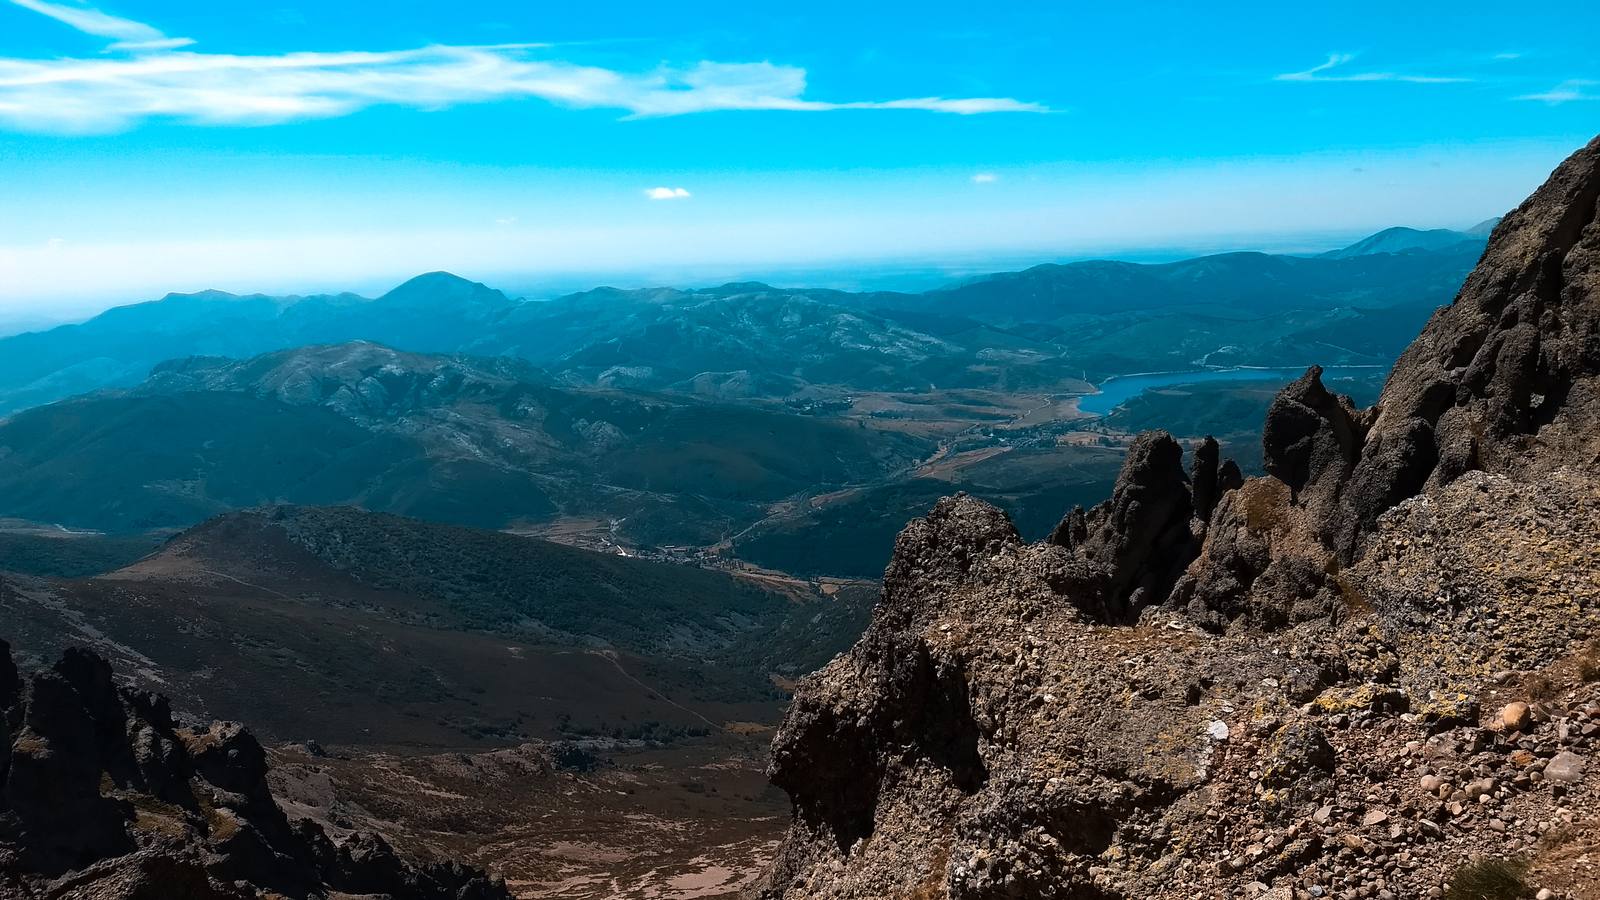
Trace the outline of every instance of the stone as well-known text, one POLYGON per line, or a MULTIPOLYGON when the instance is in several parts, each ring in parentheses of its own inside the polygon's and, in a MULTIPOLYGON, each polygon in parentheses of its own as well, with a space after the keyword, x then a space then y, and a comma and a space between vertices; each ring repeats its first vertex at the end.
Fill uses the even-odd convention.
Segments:
POLYGON ((1550 760, 1543 772, 1544 778, 1551 781, 1567 784, 1575 784, 1582 781, 1587 767, 1587 762, 1584 757, 1570 751, 1562 751, 1550 760))
POLYGON ((1517 701, 1508 704, 1501 709, 1499 716, 1499 728, 1508 733, 1526 731, 1532 720, 1531 710, 1527 703, 1517 701))

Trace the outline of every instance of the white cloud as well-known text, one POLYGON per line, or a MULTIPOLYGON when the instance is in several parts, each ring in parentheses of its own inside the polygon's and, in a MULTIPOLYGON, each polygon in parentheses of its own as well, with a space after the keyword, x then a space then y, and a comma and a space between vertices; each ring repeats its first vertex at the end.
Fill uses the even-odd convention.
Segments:
POLYGON ((8 0, 92 34, 118 41, 111 48, 138 52, 122 59, 29 59, 0 57, 0 127, 67 133, 116 131, 156 117, 204 125, 266 125, 305 119, 337 117, 382 104, 434 110, 458 104, 531 97, 570 108, 622 110, 632 117, 672 116, 722 110, 836 111, 841 110, 918 110, 964 115, 1009 112, 1048 112, 1048 107, 1009 98, 947 98, 939 96, 869 101, 825 101, 806 98, 807 74, 803 68, 767 63, 700 62, 695 65, 629 72, 541 57, 548 45, 434 46, 394 51, 297 52, 257 55, 178 51, 192 41, 167 37, 155 28, 86 8, 35 0, 8 0))
POLYGON ((1502 52, 1494 54, 1492 59, 1496 61, 1512 61, 1520 59, 1523 54, 1519 52, 1502 52))
POLYGON ((196 43, 192 38, 162 38, 143 41, 123 41, 112 44, 109 49, 133 52, 168 50, 190 46, 196 43))
POLYGON ((999 177, 996 173, 988 172, 980 172, 971 176, 971 181, 976 184, 991 184, 998 181, 999 177))
POLYGON ((1585 79, 1573 79, 1565 82, 1548 91, 1518 96, 1517 100, 1544 102, 1551 105, 1558 105, 1570 102, 1600 100, 1600 94, 1584 90, 1587 88, 1595 86, 1597 82, 1585 79))
POLYGON ((1407 74, 1381 71, 1353 72, 1338 71, 1356 58, 1355 54, 1332 53, 1323 63, 1304 71, 1276 75, 1273 80, 1291 82, 1399 82, 1419 84, 1441 84, 1464 83, 1472 80, 1467 78, 1407 74))
POLYGON ((648 189, 644 193, 651 200, 672 200, 689 198, 693 195, 686 189, 682 187, 675 188, 662 186, 648 189))
POLYGON ((149 25, 111 15, 90 7, 50 2, 46 0, 8 0, 13 4, 56 20, 86 34, 113 40, 110 49, 135 51, 171 49, 195 43, 188 38, 169 38, 159 30, 149 25))

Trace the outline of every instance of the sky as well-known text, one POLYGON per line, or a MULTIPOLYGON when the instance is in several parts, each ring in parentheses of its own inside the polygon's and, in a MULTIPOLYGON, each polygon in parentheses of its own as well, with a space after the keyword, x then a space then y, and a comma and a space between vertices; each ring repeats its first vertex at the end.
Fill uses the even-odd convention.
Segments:
POLYGON ((1600 131, 1600 7, 1591 2, 1258 4, 950 3, 562 3, 490 0, 225 4, 167 0, 0 0, 0 316, 61 317, 176 291, 379 291, 413 274, 442 268, 492 283, 633 282, 897 266, 947 272, 1014 261, 1247 249, 1316 250, 1392 224, 1463 228, 1515 206, 1567 154, 1600 131))

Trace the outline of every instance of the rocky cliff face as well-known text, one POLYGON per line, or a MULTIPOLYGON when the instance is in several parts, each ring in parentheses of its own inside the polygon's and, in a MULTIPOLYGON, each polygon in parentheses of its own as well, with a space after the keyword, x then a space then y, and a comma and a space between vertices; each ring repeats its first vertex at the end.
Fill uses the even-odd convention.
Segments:
POLYGON ((1488 871, 1559 896, 1600 897, 1590 859, 1599 845, 1600 645, 1591 644, 1600 609, 1600 139, 1577 153, 1498 228, 1454 305, 1438 312, 1396 367, 1376 407, 1364 411, 1325 390, 1314 367, 1271 406, 1262 441, 1268 475, 1245 481, 1205 443, 1185 473, 1182 446, 1163 433, 1137 440, 1109 502, 1069 514, 1048 541, 1026 545, 1000 511, 968 497, 949 498, 901 533, 873 623, 856 647, 804 682, 773 747, 772 779, 794 799, 794 823, 759 892, 765 897, 1047 898, 1436 897, 1488 871))
POLYGON ((271 896, 302 898, 352 894, 433 900, 490 900, 509 897, 503 885, 476 871, 453 865, 417 865, 401 860, 379 836, 359 834, 337 844, 310 821, 290 822, 268 789, 266 753, 248 732, 233 722, 180 728, 164 697, 117 688, 109 664, 91 653, 71 649, 52 668, 20 678, 7 645, 0 644, 0 896, 110 900, 201 900, 271 896))

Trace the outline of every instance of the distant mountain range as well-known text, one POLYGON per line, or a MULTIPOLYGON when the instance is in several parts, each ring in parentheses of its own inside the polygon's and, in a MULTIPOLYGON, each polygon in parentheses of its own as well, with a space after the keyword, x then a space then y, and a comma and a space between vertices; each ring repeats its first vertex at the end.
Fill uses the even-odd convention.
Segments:
POLYGON ((102 388, 135 386, 163 361, 194 356, 246 357, 301 346, 366 341, 412 352, 514 357, 544 368, 553 380, 575 385, 633 387, 715 396, 805 397, 810 386, 879 390, 1060 388, 1065 373, 1105 375, 1189 365, 1197 360, 1268 365, 1389 361, 1432 308, 1447 302, 1482 249, 1483 238, 1469 233, 1392 229, 1320 258, 1233 253, 1159 265, 1098 261, 1034 267, 918 294, 775 288, 755 282, 699 290, 602 288, 548 301, 517 301, 494 289, 444 273, 425 274, 372 301, 351 294, 280 297, 203 292, 113 309, 80 324, 0 339, 0 415, 102 388), (1399 321, 1381 311, 1405 310, 1399 321))

